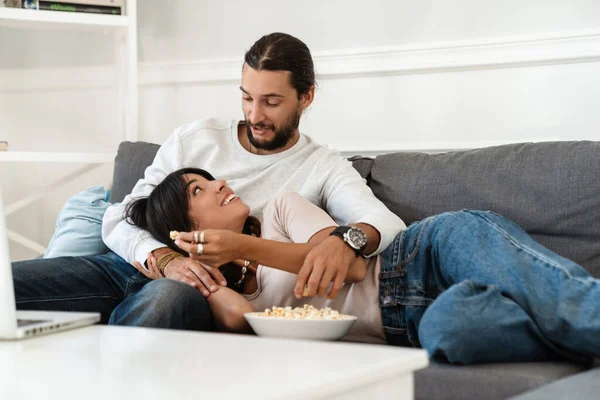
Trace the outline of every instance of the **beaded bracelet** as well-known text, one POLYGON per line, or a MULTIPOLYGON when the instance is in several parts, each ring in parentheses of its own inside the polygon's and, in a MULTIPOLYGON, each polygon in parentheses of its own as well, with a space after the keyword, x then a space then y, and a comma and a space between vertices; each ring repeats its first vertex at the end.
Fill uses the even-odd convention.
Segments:
POLYGON ((233 284, 236 286, 241 287, 245 279, 248 268, 249 264, 250 266, 250 261, 246 260, 244 260, 244 265, 241 270, 241 275, 240 279, 236 282, 233 284))

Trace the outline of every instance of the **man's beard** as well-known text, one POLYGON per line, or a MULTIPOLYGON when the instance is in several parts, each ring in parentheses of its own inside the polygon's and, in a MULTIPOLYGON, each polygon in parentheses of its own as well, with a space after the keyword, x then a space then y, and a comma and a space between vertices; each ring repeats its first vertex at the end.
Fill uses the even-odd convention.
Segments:
POLYGON ((246 117, 245 121, 248 128, 247 130, 247 134, 250 144, 257 149, 272 151, 285 147, 292 138, 298 128, 301 114, 300 106, 294 112, 280 128, 276 130, 274 125, 268 125, 260 123, 254 125, 250 123, 246 117), (251 130, 250 127, 255 127, 260 129, 264 128, 269 129, 274 132, 274 136, 272 140, 262 142, 255 139, 251 130))

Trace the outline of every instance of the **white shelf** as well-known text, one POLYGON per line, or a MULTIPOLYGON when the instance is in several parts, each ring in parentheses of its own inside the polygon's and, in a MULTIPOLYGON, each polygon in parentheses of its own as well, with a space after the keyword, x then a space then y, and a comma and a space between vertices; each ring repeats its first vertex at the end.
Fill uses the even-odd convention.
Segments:
POLYGON ((0 162, 44 162, 67 163, 85 163, 90 164, 109 163, 113 163, 115 158, 115 153, 89 153, 67 152, 32 152, 10 151, 0 151, 0 162))
POLYGON ((20 9, 14 8, 0 8, 0 27, 5 27, 55 29, 66 29, 73 28, 79 30, 103 31, 128 28, 129 20, 127 16, 121 15, 109 15, 86 13, 20 9))
MULTIPOLYGON (((99 32, 111 36, 116 46, 118 58, 118 70, 117 77, 119 119, 124 135, 124 140, 137 141, 138 80, 137 73, 138 64, 137 51, 137 0, 127 0, 125 11, 125 15, 107 15, 87 13, 0 8, 0 36, 3 28, 15 28, 35 30, 66 30, 75 34, 81 31, 99 32)), ((25 197, 5 207, 4 212, 8 215, 29 206, 45 195, 49 191, 53 191, 95 169, 100 168, 106 164, 113 164, 116 153, 89 152, 13 151, 0 151, 0 163, 53 163, 84 164, 71 168, 76 171, 65 171, 61 178, 48 184, 43 191, 36 190, 34 194, 25 197)), ((9 238, 14 241, 41 254, 45 251, 44 246, 8 230, 9 238)))

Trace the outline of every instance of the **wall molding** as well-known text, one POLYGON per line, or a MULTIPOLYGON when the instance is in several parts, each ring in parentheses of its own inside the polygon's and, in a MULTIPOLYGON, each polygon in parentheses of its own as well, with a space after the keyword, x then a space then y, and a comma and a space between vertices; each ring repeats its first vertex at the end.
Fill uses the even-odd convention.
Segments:
MULTIPOLYGON (((531 36, 507 37, 479 40, 443 42, 415 45, 336 50, 313 53, 319 79, 342 79, 356 77, 370 77, 479 70, 590 62, 600 62, 600 29, 531 36)), ((75 90, 114 88, 117 84, 116 67, 82 67, 70 68, 3 70, 0 74, 0 91, 75 90)), ((144 87, 168 85, 184 85, 226 83, 238 83, 240 78, 241 57, 139 63, 139 86, 144 87)))
MULTIPOLYGON (((313 53, 316 70, 321 79, 339 79, 363 76, 379 76, 434 73, 557 64, 600 61, 600 30, 547 35, 448 42, 419 45, 379 47, 374 48, 350 49, 313 53)), ((228 58, 212 60, 142 64, 140 71, 140 85, 146 85, 221 82, 239 82, 241 65, 240 58, 228 58)))

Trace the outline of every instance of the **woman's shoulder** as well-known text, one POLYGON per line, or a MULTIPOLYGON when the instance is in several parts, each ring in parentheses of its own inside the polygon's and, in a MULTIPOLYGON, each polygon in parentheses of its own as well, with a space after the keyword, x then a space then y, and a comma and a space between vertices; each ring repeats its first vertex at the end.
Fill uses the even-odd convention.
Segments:
POLYGON ((308 201, 302 194, 292 191, 278 193, 268 200, 263 209, 263 222, 277 220, 289 215, 290 213, 299 208, 305 206, 308 201))

